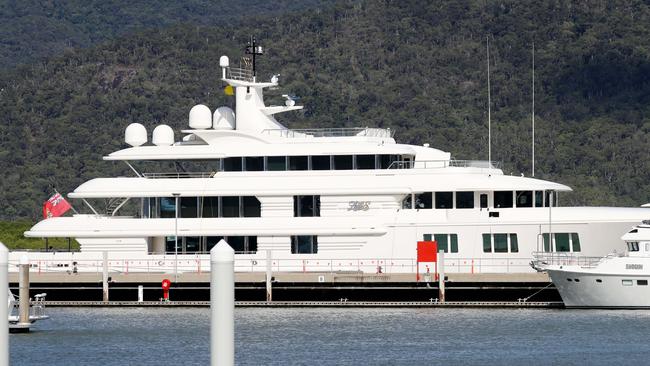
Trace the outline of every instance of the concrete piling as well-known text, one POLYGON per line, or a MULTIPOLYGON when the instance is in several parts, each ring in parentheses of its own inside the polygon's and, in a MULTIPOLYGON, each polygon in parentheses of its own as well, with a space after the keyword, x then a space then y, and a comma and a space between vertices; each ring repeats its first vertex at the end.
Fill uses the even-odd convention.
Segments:
POLYGON ((235 303, 234 290, 234 250, 222 239, 210 252, 211 269, 210 296, 211 320, 210 337, 211 345, 210 349, 211 355, 211 365, 228 366, 234 365, 234 307, 235 303))
POLYGON ((8 307, 4 307, 4 303, 8 303, 9 299, 8 292, 8 251, 4 244, 0 242, 0 297, 5 300, 0 303, 0 366, 9 366, 9 336, 8 307))
POLYGON ((108 253, 109 252, 105 251, 101 254, 103 254, 103 264, 102 281, 103 297, 103 301, 107 303, 109 300, 108 276, 108 253))
POLYGON ((20 257, 19 267, 19 316, 18 327, 25 327, 28 331, 30 324, 29 316, 30 310, 30 297, 29 293, 30 289, 29 270, 29 258, 25 255, 20 257))

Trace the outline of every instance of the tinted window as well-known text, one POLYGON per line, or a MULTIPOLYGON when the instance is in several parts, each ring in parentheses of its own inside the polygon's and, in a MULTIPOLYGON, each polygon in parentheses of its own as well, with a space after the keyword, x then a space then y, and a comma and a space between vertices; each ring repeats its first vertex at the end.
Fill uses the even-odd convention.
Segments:
POLYGON ((272 171, 282 171, 286 170, 286 157, 284 156, 272 156, 267 158, 267 170, 272 171))
POLYGON ((380 155, 380 167, 381 169, 385 169, 389 168, 394 161, 398 161, 399 160, 398 156, 394 155, 380 155))
POLYGON ((580 242, 578 233, 571 233, 572 247, 573 252, 580 252, 581 250, 580 242))
POLYGON ((337 170, 349 170, 353 168, 352 159, 352 155, 335 155, 334 157, 333 155, 334 169, 337 170))
POLYGON ((207 218, 212 217, 217 217, 219 216, 218 212, 218 201, 219 201, 218 197, 204 197, 203 199, 202 216, 207 218))
POLYGON ((450 240, 451 252, 453 253, 457 253, 458 251, 458 243, 457 234, 450 234, 450 240))
POLYGON ((198 217, 198 202, 197 197, 180 197, 180 217, 185 218, 194 218, 198 217))
POLYGON ((222 197, 222 217, 240 217, 239 210, 239 197, 222 197))
POLYGON ((242 200, 243 206, 243 211, 244 217, 261 217, 261 208, 260 201, 256 197, 252 196, 244 196, 242 200))
POLYGON ((263 171, 264 169, 264 158, 262 157, 246 157, 245 160, 245 170, 248 171, 263 171))
POLYGON ((518 251, 518 245, 517 234, 510 234, 510 246, 511 250, 509 250, 513 253, 517 253, 518 251))
POLYGON ((535 207, 543 207, 543 191, 535 191, 535 207))
POLYGON ((330 170, 330 156, 313 156, 311 157, 312 161, 312 170, 330 170))
POLYGON ((242 171, 242 158, 240 157, 231 157, 229 158, 225 158, 224 161, 224 171, 242 171))
POLYGON ((494 207, 497 208, 508 208, 513 207, 513 198, 512 191, 495 191, 494 194, 494 207))
POLYGON ((359 155, 355 156, 356 160, 356 169, 375 169, 375 155, 359 155))
POLYGON ((315 236, 291 236, 291 246, 292 254, 313 254, 317 253, 318 248, 317 237, 315 236))
POLYGON ((533 192, 531 191, 516 191, 517 201, 516 199, 517 205, 517 207, 533 207, 533 192))
POLYGON ((488 206, 488 198, 487 194, 481 194, 480 197, 480 208, 487 208, 488 206))
POLYGON ((466 191, 462 192, 456 192, 456 208, 461 209, 469 209, 474 208, 474 192, 469 191, 466 191))
POLYGON ((174 218, 176 217, 175 206, 175 197, 161 197, 160 200, 160 218, 174 218))
POLYGON ((435 208, 438 209, 448 209, 453 208, 453 196, 452 192, 436 192, 435 195, 435 208))
POLYGON ((308 170, 308 157, 306 156, 290 156, 289 159, 289 170, 308 170))
POLYGON ((491 235, 489 234, 482 234, 483 242, 483 251, 486 253, 492 252, 491 245, 491 235))
POLYGON ((415 208, 418 209, 431 209, 432 207, 432 193, 430 192, 424 192, 426 193, 419 194, 415 196, 416 198, 416 203, 415 208))
POLYGON ((448 251, 448 235, 446 234, 434 234, 434 239, 437 243, 438 251, 443 250, 446 254, 448 251))
POLYGON ((508 252, 507 238, 507 234, 494 234, 494 252, 497 253, 504 253, 508 252))
POLYGON ((568 252, 570 251, 569 240, 569 234, 567 233, 554 233, 555 239, 555 247, 556 245, 555 251, 560 252, 568 252))

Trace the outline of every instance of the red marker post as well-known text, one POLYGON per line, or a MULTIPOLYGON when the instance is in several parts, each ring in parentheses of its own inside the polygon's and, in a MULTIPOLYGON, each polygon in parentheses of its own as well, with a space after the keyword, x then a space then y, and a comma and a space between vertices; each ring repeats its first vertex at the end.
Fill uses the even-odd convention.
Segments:
POLYGON ((163 297, 163 301, 169 301, 169 290, 171 285, 171 281, 168 279, 163 279, 162 283, 163 297))

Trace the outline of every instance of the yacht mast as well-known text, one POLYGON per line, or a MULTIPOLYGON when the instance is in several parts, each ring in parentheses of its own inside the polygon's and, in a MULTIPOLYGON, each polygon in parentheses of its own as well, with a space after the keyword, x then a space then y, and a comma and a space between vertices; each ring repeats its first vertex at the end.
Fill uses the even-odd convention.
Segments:
POLYGON ((535 171, 535 52, 534 41, 532 47, 532 173, 532 177, 534 177, 535 171))

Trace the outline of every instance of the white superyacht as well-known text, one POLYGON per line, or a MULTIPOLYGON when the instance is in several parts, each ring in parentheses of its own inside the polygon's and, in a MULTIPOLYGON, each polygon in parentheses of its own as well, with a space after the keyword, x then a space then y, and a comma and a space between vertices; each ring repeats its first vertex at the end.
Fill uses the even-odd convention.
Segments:
POLYGON ((29 253, 30 259, 43 271, 75 271, 96 271, 97 259, 107 250, 121 271, 200 271, 209 267, 208 252, 222 237, 236 250, 236 271, 264 271, 267 254, 273 258, 274 271, 352 271, 372 273, 415 273, 417 241, 435 240, 446 255, 446 272, 473 273, 518 273, 534 271, 529 265, 532 252, 539 250, 601 256, 611 251, 618 235, 649 215, 648 209, 603 207, 558 207, 558 194, 572 190, 565 185, 528 177, 505 175, 494 162, 451 159, 451 154, 431 147, 396 143, 393 129, 367 128, 288 129, 274 118, 278 114, 301 109, 288 94, 283 105, 265 105, 264 90, 278 88, 278 74, 263 82, 257 75, 254 56, 262 54, 262 48, 252 43, 238 68, 231 66, 227 56, 219 58, 223 82, 234 91, 235 109, 223 106, 212 111, 206 105, 196 105, 189 111, 189 128, 182 131, 180 140, 167 124, 154 128, 150 144, 145 126, 134 122, 125 129, 125 141, 131 147, 108 154, 103 160, 125 162, 132 170, 134 176, 96 178, 84 183, 67 195, 90 213, 44 219, 24 234, 28 237, 50 238, 54 237, 75 238, 80 244, 80 253, 29 253), (161 162, 168 162, 172 169, 160 172, 161 162), (124 212, 125 208, 136 203, 138 212, 124 212))

